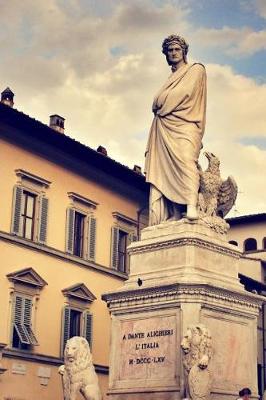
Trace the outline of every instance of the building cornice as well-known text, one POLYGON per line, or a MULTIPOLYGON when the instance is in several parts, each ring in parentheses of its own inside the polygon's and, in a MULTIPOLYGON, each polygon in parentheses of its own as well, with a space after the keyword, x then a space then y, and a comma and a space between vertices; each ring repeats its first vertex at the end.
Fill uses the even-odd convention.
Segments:
MULTIPOLYGON (((41 354, 30 353, 25 351, 10 349, 7 349, 3 350, 3 357, 5 358, 9 358, 27 361, 37 363, 47 364, 53 366, 58 367, 64 363, 63 358, 56 357, 47 355, 41 354)), ((109 367, 104 365, 94 364, 95 370, 99 373, 108 375, 109 373, 109 367)))
POLYGON ((66 262, 69 262, 76 265, 78 267, 80 267, 94 270, 101 273, 113 276, 114 278, 118 278, 122 280, 126 280, 128 278, 127 274, 122 273, 112 269, 75 256, 68 254, 64 252, 51 247, 28 240, 2 231, 0 231, 0 240, 4 240, 25 248, 41 252, 50 256, 62 259, 66 262))
POLYGON ((21 179, 24 179, 34 183, 45 188, 49 187, 49 186, 51 183, 51 181, 49 181, 36 175, 26 171, 22 169, 16 169, 15 172, 17 176, 21 179))
POLYGON ((216 253, 227 255, 238 259, 241 257, 242 253, 238 250, 235 251, 228 247, 223 246, 207 240, 195 237, 187 238, 189 237, 183 237, 174 239, 161 241, 160 242, 156 241, 154 243, 142 244, 136 243, 131 245, 129 249, 129 254, 137 253, 150 252, 160 249, 176 247, 187 246, 195 246, 213 251, 216 253))
POLYGON ((180 302, 191 298, 199 300, 203 303, 214 303, 218 306, 226 306, 229 308, 233 308, 231 306, 240 307, 246 311, 258 312, 262 302, 263 302, 263 297, 245 292, 239 292, 213 286, 206 284, 198 284, 189 283, 185 284, 172 284, 153 287, 141 288, 139 289, 115 292, 102 295, 102 299, 107 302, 108 308, 117 310, 132 306, 137 307, 141 305, 147 305, 152 303, 153 307, 157 303, 167 300, 167 303, 172 302, 180 302))
POLYGON ((93 209, 97 209, 96 208, 99 203, 96 202, 85 197, 74 192, 67 192, 68 196, 73 202, 77 202, 83 204, 88 207, 93 209))

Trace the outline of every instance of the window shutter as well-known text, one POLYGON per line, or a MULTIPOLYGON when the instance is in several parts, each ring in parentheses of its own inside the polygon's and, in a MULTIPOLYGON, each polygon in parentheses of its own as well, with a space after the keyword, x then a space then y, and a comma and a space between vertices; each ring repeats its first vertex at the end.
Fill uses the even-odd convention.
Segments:
POLYGON ((14 310, 13 315, 13 323, 21 343, 31 345, 38 345, 38 342, 33 332, 31 327, 32 311, 32 299, 27 298, 22 296, 16 295, 15 298, 15 302, 13 310, 14 310))
POLYGON ((38 342, 31 328, 32 314, 32 300, 28 298, 24 298, 24 312, 23 319, 24 329, 25 329, 28 336, 28 338, 30 342, 30 344, 35 345, 35 346, 38 345, 38 342))
POLYGON ((118 267, 118 253, 119 235, 119 228, 115 227, 112 227, 111 234, 111 267, 115 269, 119 268, 118 267))
POLYGON ((23 319, 24 319, 23 315, 24 301, 23 297, 19 296, 15 296, 15 300, 13 308, 13 323, 21 343, 26 344, 30 344, 30 342, 27 333, 24 328, 23 319))
POLYGON ((75 213, 74 209, 70 208, 67 209, 66 228, 66 252, 73 254, 74 248, 74 227, 75 213))
POLYGON ((38 241, 41 243, 45 244, 47 239, 47 231, 48 211, 48 200, 46 197, 42 196, 40 199, 40 211, 39 216, 40 214, 39 225, 39 236, 38 241))
POLYGON ((70 335, 70 307, 64 307, 62 315, 62 324, 61 343, 61 358, 62 356, 63 358, 65 345, 70 335))
POLYGON ((96 218, 92 217, 89 217, 88 220, 88 259, 94 261, 95 261, 96 242, 96 218))
POLYGON ((22 208, 23 194, 23 190, 20 186, 15 186, 13 192, 13 205, 12 216, 11 233, 15 234, 16 235, 21 235, 21 216, 22 208))
POLYGON ((90 312, 86 311, 84 311, 83 316, 83 337, 85 337, 88 342, 90 346, 90 349, 92 346, 92 324, 93 316, 90 312))

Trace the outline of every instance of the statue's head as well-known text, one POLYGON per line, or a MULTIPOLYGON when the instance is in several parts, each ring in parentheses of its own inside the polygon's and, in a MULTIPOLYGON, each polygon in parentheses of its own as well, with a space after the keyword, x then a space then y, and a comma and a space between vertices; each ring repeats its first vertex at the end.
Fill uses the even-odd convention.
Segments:
POLYGON ((164 40, 162 44, 162 53, 165 54, 166 58, 167 61, 169 65, 172 65, 172 63, 170 59, 169 58, 169 46, 173 46, 175 45, 179 47, 181 52, 182 52, 182 56, 185 63, 187 63, 187 55, 189 46, 185 40, 185 39, 180 36, 173 34, 164 39, 164 40))
POLYGON ((74 336, 67 341, 66 344, 64 352, 64 358, 65 364, 70 364, 78 362, 79 363, 91 362, 91 354, 89 344, 86 339, 82 337, 74 336))

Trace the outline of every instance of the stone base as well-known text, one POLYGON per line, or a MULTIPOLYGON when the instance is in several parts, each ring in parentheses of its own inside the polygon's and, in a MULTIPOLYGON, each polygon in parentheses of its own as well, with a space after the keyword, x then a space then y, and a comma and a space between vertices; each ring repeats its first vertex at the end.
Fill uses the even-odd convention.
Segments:
POLYGON ((141 241, 133 243, 128 249, 130 260, 130 277, 121 290, 125 290, 137 288, 140 284, 144 287, 157 285, 158 282, 166 284, 177 282, 207 283, 217 286, 243 291, 242 285, 240 285, 238 277, 239 261, 242 254, 238 248, 228 243, 225 235, 216 233, 202 223, 195 221, 189 221, 185 219, 180 221, 175 221, 154 226, 143 229, 141 235, 141 241))
POLYGON ((201 323, 211 330, 213 341, 214 353, 210 366, 213 379, 212 386, 212 399, 235 399, 241 387, 250 387, 254 395, 257 391, 257 318, 261 297, 244 291, 238 280, 238 269, 241 253, 233 246, 229 245, 223 235, 219 235, 196 223, 171 223, 149 228, 142 231, 142 241, 132 244, 129 248, 131 271, 128 281, 117 292, 104 295, 103 299, 108 303, 112 318, 112 329, 109 386, 109 395, 111 399, 133 400, 137 399, 168 400, 176 400, 184 397, 184 375, 180 342, 189 325, 201 323))
POLYGON ((180 400, 180 396, 178 393, 164 392, 147 392, 139 393, 141 392, 135 393, 126 393, 116 394, 112 392, 108 393, 107 394, 111 396, 112 399, 117 400, 180 400))

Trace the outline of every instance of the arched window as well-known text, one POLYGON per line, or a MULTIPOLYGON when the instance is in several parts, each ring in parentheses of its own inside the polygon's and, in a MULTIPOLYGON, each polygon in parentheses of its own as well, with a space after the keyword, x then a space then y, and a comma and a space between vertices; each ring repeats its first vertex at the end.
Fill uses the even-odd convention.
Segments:
POLYGON ((238 246, 238 242, 234 241, 235 240, 230 240, 229 243, 233 245, 238 246))
POLYGON ((266 237, 263 238, 262 247, 264 249, 266 249, 266 237))
POLYGON ((256 239, 252 238, 249 238, 245 240, 244 245, 244 251, 252 251, 257 250, 257 243, 256 239))

